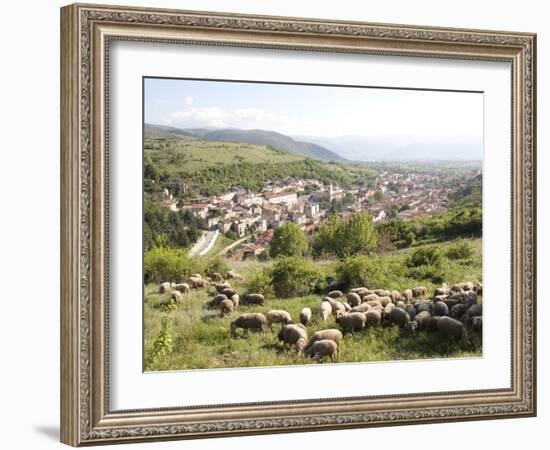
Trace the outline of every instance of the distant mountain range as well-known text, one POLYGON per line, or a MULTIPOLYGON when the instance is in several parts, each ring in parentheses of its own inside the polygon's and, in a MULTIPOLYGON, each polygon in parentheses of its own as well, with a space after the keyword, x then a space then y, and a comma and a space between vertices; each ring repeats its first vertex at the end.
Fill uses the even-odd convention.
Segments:
POLYGON ((195 138, 211 141, 236 142, 241 142, 272 147, 276 149, 284 150, 292 154, 311 158, 327 162, 332 161, 342 161, 346 160, 336 153, 329 150, 318 144, 296 140, 283 134, 266 130, 215 129, 181 129, 159 125, 145 124, 145 131, 147 135, 157 137, 172 138, 191 139, 195 138))
POLYGON ((201 139, 209 141, 241 142, 272 147, 276 149, 284 150, 292 154, 328 162, 333 161, 462 161, 481 160, 483 155, 483 148, 481 143, 470 141, 440 141, 420 142, 412 137, 408 139, 373 138, 364 136, 352 135, 337 137, 291 136, 268 130, 217 129, 203 128, 194 128, 184 129, 167 126, 151 124, 145 124, 145 131, 148 136, 153 137, 187 139, 201 139))
POLYGON ((483 147, 481 143, 466 140, 453 142, 436 140, 422 143, 413 137, 406 139, 374 138, 355 135, 348 135, 334 138, 307 136, 294 136, 294 138, 318 144, 338 154, 347 160, 364 161, 460 161, 482 160, 483 155, 483 147))

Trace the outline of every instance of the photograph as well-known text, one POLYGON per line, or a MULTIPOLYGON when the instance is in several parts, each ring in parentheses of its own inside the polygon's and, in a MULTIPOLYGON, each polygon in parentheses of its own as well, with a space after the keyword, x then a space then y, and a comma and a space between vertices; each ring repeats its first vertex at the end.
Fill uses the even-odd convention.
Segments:
POLYGON ((478 91, 419 89, 400 87, 314 84, 263 81, 144 77, 143 82, 143 368, 144 372, 301 365, 360 363, 483 357, 483 232, 484 92, 478 91))

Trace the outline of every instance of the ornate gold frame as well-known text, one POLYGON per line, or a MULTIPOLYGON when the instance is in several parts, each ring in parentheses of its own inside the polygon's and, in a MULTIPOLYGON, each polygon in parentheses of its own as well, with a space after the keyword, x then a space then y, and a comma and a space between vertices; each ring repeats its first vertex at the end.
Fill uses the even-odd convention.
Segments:
POLYGON ((61 9, 61 334, 61 441, 74 446, 138 441, 321 430, 359 427, 529 416, 536 415, 536 381, 535 288, 536 284, 535 135, 536 35, 528 33, 439 28, 203 12, 166 10, 75 4, 61 9), (381 397, 319 400, 154 410, 110 411, 108 401, 107 377, 108 335, 106 330, 108 316, 106 259, 108 252, 106 234, 108 177, 106 172, 107 154, 106 66, 110 41, 128 40, 209 44, 213 45, 429 57, 509 61, 512 66, 512 262, 512 384, 510 389, 471 392, 427 393, 381 397))

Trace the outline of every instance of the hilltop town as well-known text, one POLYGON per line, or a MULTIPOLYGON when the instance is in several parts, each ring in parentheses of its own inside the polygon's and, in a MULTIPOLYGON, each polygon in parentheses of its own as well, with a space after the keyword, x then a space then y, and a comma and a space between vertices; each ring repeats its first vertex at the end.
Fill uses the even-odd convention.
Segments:
MULTIPOLYGON (((155 197, 160 204, 172 211, 190 212, 199 222, 204 233, 191 250, 193 254, 205 254, 211 249, 220 234, 231 237, 234 243, 221 252, 232 259, 238 260, 261 255, 267 249, 277 227, 288 222, 296 223, 307 235, 312 235, 319 223, 330 214, 337 214, 342 218, 357 212, 369 211, 375 223, 382 223, 392 220, 411 220, 447 211, 453 193, 465 188, 481 177, 481 170, 475 166, 468 165, 451 173, 447 170, 416 171, 387 168, 381 169, 373 182, 367 184, 344 187, 331 183, 325 184, 319 180, 288 177, 278 181, 268 181, 257 193, 235 186, 220 195, 177 200, 167 187, 158 191, 155 197)), ((187 186, 182 182, 179 187, 179 192, 186 192, 187 186)))

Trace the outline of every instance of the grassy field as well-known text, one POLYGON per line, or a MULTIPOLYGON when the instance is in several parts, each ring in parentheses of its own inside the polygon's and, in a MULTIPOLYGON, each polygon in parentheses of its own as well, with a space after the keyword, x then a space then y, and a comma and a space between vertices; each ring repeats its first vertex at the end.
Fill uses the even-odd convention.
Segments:
POLYGON ((181 175, 183 168, 188 173, 210 166, 226 166, 245 161, 254 164, 268 162, 273 163, 290 162, 303 160, 304 157, 294 155, 265 146, 245 143, 223 142, 217 142, 194 139, 167 139, 145 138, 145 150, 155 164, 169 171, 170 175, 181 175))
MULTIPOLYGON (((320 321, 316 315, 321 295, 313 295, 286 299, 268 298, 264 306, 240 306, 231 317, 221 318, 218 311, 207 311, 203 304, 213 297, 212 290, 193 290, 176 310, 169 312, 164 311, 158 306, 165 297, 156 294, 157 285, 145 285, 144 325, 145 355, 150 354, 154 342, 160 334, 162 317, 170 317, 172 325, 170 336, 173 350, 159 358, 149 366, 148 370, 175 370, 304 364, 313 362, 292 351, 283 350, 277 339, 278 325, 274 325, 273 333, 268 330, 263 336, 252 332, 246 337, 232 338, 229 323, 239 314, 245 312, 260 312, 265 313, 271 309, 285 309, 297 321, 300 310, 307 306, 313 310, 313 322, 308 327, 308 335, 325 328, 339 328, 332 316, 327 322, 320 321)), ((438 333, 419 332, 416 336, 407 336, 394 326, 380 328, 370 328, 359 333, 344 335, 337 363, 420 359, 425 358, 470 357, 481 355, 481 334, 471 333, 471 342, 466 346, 441 337, 438 333)), ((379 274, 374 276, 372 288, 396 289, 400 290, 417 285, 428 286, 430 297, 437 284, 427 279, 414 279, 398 270, 414 248, 380 255, 375 257, 382 269, 379 274), (393 275, 392 266, 398 275, 393 275)), ((474 255, 467 261, 447 261, 441 270, 448 285, 465 280, 482 281, 481 264, 481 239, 467 240, 475 250, 474 255)), ((271 262, 244 261, 232 263, 232 268, 249 279, 258 268, 270 267, 271 262)), ((319 261, 318 265, 328 274, 333 269, 334 261, 319 261)), ((240 295, 246 293, 246 281, 233 283, 240 295)), ((443 251, 453 243, 440 244, 443 251)))

